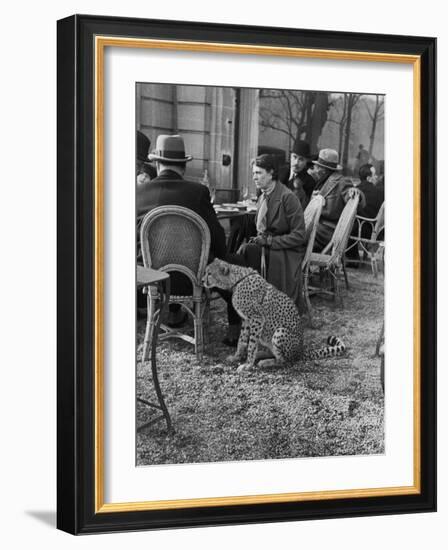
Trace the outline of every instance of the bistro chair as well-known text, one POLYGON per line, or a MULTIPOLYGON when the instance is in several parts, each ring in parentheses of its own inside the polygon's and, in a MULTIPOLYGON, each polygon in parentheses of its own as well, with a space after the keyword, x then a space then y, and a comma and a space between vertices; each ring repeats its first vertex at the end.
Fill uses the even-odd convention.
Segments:
POLYGON ((375 278, 378 276, 378 265, 379 261, 384 261, 384 237, 385 215, 385 204, 383 202, 375 218, 368 218, 357 215, 355 219, 353 234, 350 237, 351 244, 346 248, 349 249, 357 246, 360 257, 360 262, 370 261, 372 272, 375 278))
MULTIPOLYGON (((204 318, 207 314, 209 306, 209 293, 201 284, 209 256, 210 240, 210 233, 207 224, 198 214, 184 207, 170 205, 157 207, 146 214, 141 224, 141 247, 144 266, 171 273, 176 272, 183 274, 191 282, 192 290, 192 295, 170 295, 169 304, 179 304, 184 311, 193 319, 194 329, 194 336, 161 324, 162 332, 159 337, 159 342, 169 338, 179 338, 194 345, 198 360, 202 360, 204 343, 204 318)), ((147 296, 147 334, 153 334, 152 326, 156 321, 155 316, 157 300, 161 299, 156 289, 150 287, 147 296)))
POLYGON ((306 240, 307 244, 304 257, 302 261, 303 293, 306 311, 308 313, 310 325, 313 327, 312 309, 310 300, 308 287, 309 283, 309 272, 311 257, 314 245, 317 228, 325 198, 319 194, 312 197, 304 212, 306 235, 306 240))
POLYGON ((344 257, 350 235, 356 214, 359 201, 359 192, 349 199, 344 208, 339 219, 330 241, 324 249, 319 253, 311 252, 307 274, 306 295, 305 299, 309 301, 310 294, 320 293, 332 295, 336 299, 343 305, 342 296, 340 290, 340 275, 343 274, 347 288, 349 288, 344 257), (310 286, 308 279, 317 274, 319 276, 320 286, 310 286), (329 278, 331 283, 329 288, 325 284, 325 274, 329 278))

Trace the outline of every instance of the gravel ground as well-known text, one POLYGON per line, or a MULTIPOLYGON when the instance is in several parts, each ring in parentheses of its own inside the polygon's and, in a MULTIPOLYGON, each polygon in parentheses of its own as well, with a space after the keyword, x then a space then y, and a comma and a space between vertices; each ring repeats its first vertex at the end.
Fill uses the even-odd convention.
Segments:
MULTIPOLYGON (((210 339, 202 364, 198 364, 192 345, 178 340, 165 341, 158 347, 158 369, 161 387, 174 424, 175 433, 168 435, 164 421, 152 425, 137 434, 136 465, 210 462, 240 460, 349 455, 384 454, 384 397, 380 382, 380 360, 374 353, 383 318, 383 276, 375 280, 368 269, 349 270, 350 290, 344 290, 344 309, 338 306, 330 299, 313 297, 317 329, 306 328, 305 341, 311 349, 325 345, 327 335, 333 334, 343 338, 348 350, 343 357, 303 361, 291 367, 273 370, 259 369, 238 374, 235 367, 224 362, 231 350, 220 343, 225 333, 226 323, 225 306, 222 300, 212 301, 210 339)), ((155 400, 149 364, 142 368, 140 363, 145 323, 139 320, 137 339, 137 393, 151 400, 155 400)), ((137 410, 137 423, 142 424, 150 418, 151 410, 138 403, 137 410)))

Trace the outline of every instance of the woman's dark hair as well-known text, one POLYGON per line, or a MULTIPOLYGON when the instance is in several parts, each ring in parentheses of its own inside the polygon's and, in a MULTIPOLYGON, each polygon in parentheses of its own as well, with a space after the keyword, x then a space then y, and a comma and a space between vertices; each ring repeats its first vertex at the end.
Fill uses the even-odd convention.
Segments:
POLYGON ((275 181, 278 177, 278 164, 277 159, 274 155, 268 154, 263 154, 258 156, 252 161, 252 165, 265 169, 267 171, 272 172, 272 176, 275 181))

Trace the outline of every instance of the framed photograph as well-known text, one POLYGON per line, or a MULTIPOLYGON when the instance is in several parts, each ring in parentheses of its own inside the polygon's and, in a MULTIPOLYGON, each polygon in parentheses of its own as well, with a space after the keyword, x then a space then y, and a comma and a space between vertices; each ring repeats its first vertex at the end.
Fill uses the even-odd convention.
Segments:
POLYGON ((73 534, 435 511, 436 505, 436 239, 435 110, 436 40, 432 38, 74 15, 58 23, 58 528, 73 534))

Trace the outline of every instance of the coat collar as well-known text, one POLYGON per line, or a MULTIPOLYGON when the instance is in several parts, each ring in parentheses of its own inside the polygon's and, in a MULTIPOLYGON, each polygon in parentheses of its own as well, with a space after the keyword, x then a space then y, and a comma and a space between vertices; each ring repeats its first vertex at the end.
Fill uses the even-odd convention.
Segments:
POLYGON ((338 184, 343 177, 340 173, 338 173, 332 172, 320 188, 316 189, 322 196, 326 197, 338 184))
MULTIPOLYGON (((284 193, 288 191, 286 187, 277 180, 275 186, 273 190, 268 196, 268 215, 267 213, 268 222, 274 218, 280 206, 281 200, 284 193)), ((258 206, 259 208, 261 195, 258 201, 258 206)))
POLYGON ((300 180, 304 182, 305 180, 313 177, 308 174, 308 168, 306 167, 297 173, 290 173, 289 182, 293 182, 295 178, 299 178, 300 180))
POLYGON ((167 170, 163 170, 159 175, 158 173, 157 179, 161 179, 178 180, 183 180, 182 176, 176 172, 168 169, 165 169, 167 170))

